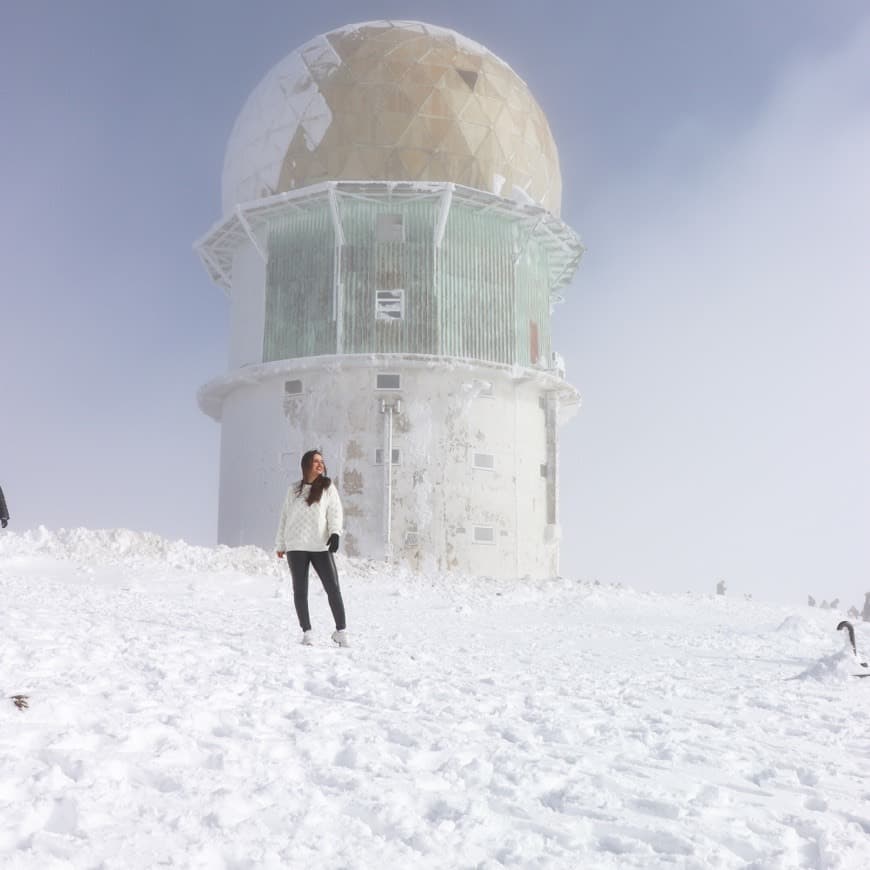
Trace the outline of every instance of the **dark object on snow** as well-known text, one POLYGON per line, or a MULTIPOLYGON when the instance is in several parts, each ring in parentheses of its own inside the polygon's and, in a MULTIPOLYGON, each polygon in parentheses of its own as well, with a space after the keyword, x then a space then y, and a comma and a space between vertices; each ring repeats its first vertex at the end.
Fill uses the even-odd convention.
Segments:
POLYGON ((9 519, 9 514, 5 498, 3 494, 2 487, 0 487, 0 525, 3 529, 7 527, 9 519))
POLYGON ((338 534, 333 533, 329 537, 327 544, 328 551, 331 553, 334 553, 338 551, 340 538, 338 534))
POLYGON ((866 622, 870 622, 870 591, 865 594, 865 601, 862 614, 862 620, 866 622))
MULTIPOLYGON (((845 629, 847 631, 851 645, 853 650, 853 654, 857 657, 854 628, 850 621, 844 620, 838 624, 837 628, 838 632, 845 629)), ((867 662, 858 662, 863 667, 868 667, 867 662)))
POLYGON ((726 582, 723 578, 716 584, 716 595, 724 596, 726 592, 726 582))
POLYGON ((29 704, 29 700, 28 696, 19 694, 17 695, 10 696, 10 698, 18 709, 23 710, 28 708, 29 704))
POLYGON ((812 595, 808 595, 808 600, 807 602, 809 607, 814 607, 816 606, 816 602, 812 595))

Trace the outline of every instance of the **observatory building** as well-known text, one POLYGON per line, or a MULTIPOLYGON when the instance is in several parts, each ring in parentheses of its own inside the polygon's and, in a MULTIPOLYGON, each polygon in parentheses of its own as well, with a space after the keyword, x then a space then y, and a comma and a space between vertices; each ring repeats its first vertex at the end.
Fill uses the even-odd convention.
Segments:
POLYGON ((345 27, 314 38, 279 62, 252 92, 238 117, 228 142, 223 173, 223 217, 195 246, 213 281, 226 292, 231 308, 228 371, 199 390, 200 408, 221 424, 219 542, 270 547, 288 483, 299 479, 301 453, 315 446, 321 449, 346 509, 343 553, 404 561, 419 569, 453 570, 499 577, 550 576, 559 572, 559 425, 580 403, 551 344, 550 315, 584 251, 576 234, 560 220, 561 180, 557 150, 545 116, 521 77, 486 48, 450 30, 418 22, 376 21, 345 27))

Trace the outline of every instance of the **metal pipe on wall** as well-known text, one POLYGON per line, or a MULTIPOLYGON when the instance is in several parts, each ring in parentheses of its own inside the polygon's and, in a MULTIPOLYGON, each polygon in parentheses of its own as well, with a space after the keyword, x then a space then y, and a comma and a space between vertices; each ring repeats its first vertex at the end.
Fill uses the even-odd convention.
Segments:
POLYGON ((392 561, 391 511, 392 501, 392 454, 393 404, 382 399, 380 405, 381 412, 384 416, 384 442, 382 456, 382 460, 384 468, 384 500, 383 504, 384 526, 384 557, 387 562, 392 561))
POLYGON ((383 398, 380 403, 381 413, 385 415, 383 456, 384 472, 384 538, 385 560, 389 562, 393 560, 392 527, 392 487, 393 417, 394 413, 398 415, 402 413, 402 399, 387 400, 383 398))

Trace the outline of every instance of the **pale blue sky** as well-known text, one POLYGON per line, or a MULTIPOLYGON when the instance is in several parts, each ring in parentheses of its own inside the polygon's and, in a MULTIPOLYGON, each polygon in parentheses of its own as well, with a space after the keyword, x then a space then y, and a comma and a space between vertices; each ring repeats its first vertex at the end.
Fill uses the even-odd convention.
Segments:
POLYGON ((190 248, 219 216, 222 155, 232 123, 247 95, 271 66, 303 41, 338 25, 375 18, 421 19, 458 30, 499 54, 527 81, 550 119, 563 164, 563 216, 582 236, 589 252, 555 319, 556 342, 585 406, 562 431, 563 573, 651 589, 711 591, 720 576, 735 593, 802 603, 808 593, 860 605, 870 585, 870 447, 867 239, 870 219, 870 10, 862 0, 739 2, 397 2, 296 4, 285 2, 31 2, 6 9, 0 40, 0 254, 4 272, 0 286, 0 475, 15 527, 130 527, 205 544, 215 541, 219 427, 197 410, 196 388, 225 370, 228 308, 190 248))

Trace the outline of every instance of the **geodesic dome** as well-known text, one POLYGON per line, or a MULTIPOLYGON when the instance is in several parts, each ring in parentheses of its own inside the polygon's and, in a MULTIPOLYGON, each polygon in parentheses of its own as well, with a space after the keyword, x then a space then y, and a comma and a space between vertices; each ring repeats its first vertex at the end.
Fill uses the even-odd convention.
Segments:
POLYGON ((226 151, 223 178, 223 206, 225 215, 236 205, 327 180, 453 182, 544 207, 558 215, 561 202, 561 179, 557 149, 545 116, 525 83, 510 67, 484 47, 448 29, 417 22, 375 21, 344 27, 316 37, 280 61, 252 92, 235 123, 226 151))

